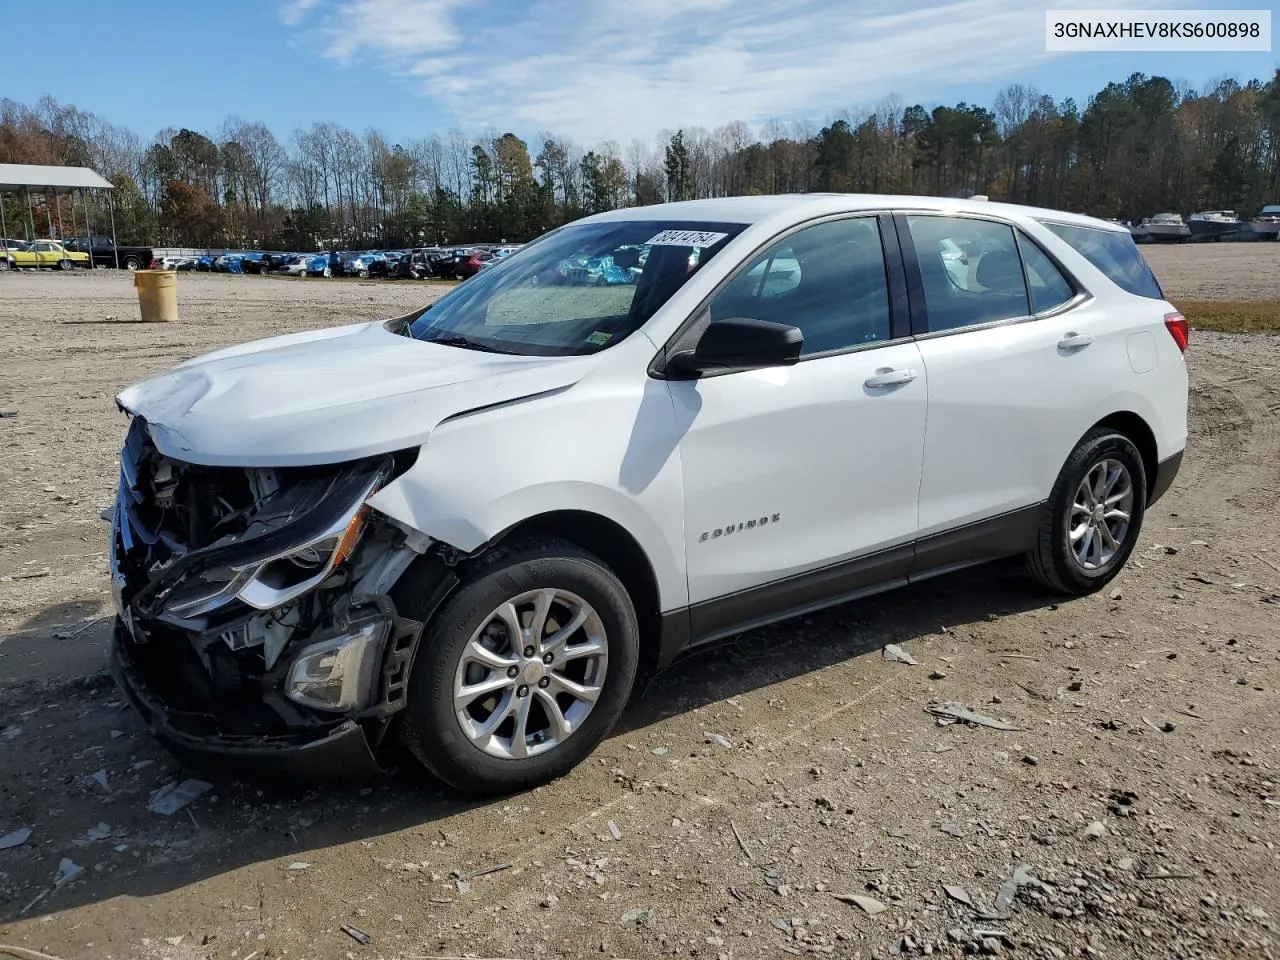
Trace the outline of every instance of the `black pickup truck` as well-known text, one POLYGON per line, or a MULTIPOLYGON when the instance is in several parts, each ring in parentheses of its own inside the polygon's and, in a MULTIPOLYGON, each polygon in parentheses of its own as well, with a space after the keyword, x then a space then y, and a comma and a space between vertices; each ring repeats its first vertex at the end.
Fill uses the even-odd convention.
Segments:
POLYGON ((153 259, 152 248, 144 246, 114 246, 111 237, 100 235, 92 235, 67 238, 62 241, 66 250, 91 253, 92 266, 117 267, 130 270, 149 267, 153 259))

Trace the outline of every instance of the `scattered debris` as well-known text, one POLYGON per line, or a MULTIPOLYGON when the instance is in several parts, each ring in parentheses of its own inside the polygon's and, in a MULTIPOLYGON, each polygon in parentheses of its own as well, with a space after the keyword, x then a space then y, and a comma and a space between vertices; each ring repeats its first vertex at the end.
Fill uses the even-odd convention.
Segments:
POLYGON ((626 911, 621 917, 621 922, 626 923, 634 923, 638 924, 647 922, 651 916, 651 910, 637 907, 626 911))
POLYGON ((669 747, 660 745, 652 749, 652 754, 656 756, 665 756, 669 751, 669 747))
POLYGON ((289 864, 284 869, 288 871, 301 871, 309 869, 312 865, 307 862, 296 861, 289 864))
POLYGON ((964 887, 956 885, 947 885, 943 884, 943 889, 950 898, 972 908, 975 906, 970 896, 964 887))
POLYGON ((951 822, 942 822, 939 827, 941 831, 951 836, 958 838, 964 837, 965 833, 958 823, 951 822))
POLYGON ((197 779, 189 779, 179 782, 171 782, 160 789, 150 800, 147 809, 155 813, 168 816, 177 812, 199 797, 213 789, 213 784, 197 779))
POLYGON ((946 679, 947 675, 943 670, 934 670, 929 674, 929 679, 936 681, 938 681, 946 679))
POLYGON ((456 880, 456 888, 458 893, 464 895, 471 892, 472 886, 468 881, 462 879, 456 880))
POLYGON ((8 576, 4 579, 11 580, 20 580, 40 578, 48 576, 53 572, 47 568, 42 570, 36 571, 17 573, 8 576))
POLYGON ((18 411, 14 410, 0 410, 0 419, 7 418, 13 418, 18 416, 18 411))
POLYGON ((704 741, 708 743, 713 743, 727 749, 732 749, 732 744, 728 738, 718 733, 707 733, 704 741))
POLYGON ((734 821, 730 819, 730 824, 732 831, 739 846, 750 862, 754 862, 754 858, 745 843, 734 821))
POLYGON ((71 882, 84 872, 84 868, 67 858, 63 858, 60 860, 58 872, 53 881, 55 888, 59 888, 71 882))
POLYGON ((1052 889, 1047 885, 1033 876, 1029 865, 1020 865, 1015 870, 1011 877, 1003 884, 996 898, 994 911, 990 915, 985 915, 980 919, 991 920, 1001 920, 1007 918, 1009 909, 1017 895, 1018 890, 1026 886, 1036 886, 1047 891, 1052 889))
POLYGON ((545 909, 549 909, 555 905, 558 901, 558 896, 554 894, 546 894, 540 901, 539 906, 545 909))
POLYGON ((54 636, 57 639, 72 639, 79 635, 106 618, 103 616, 97 616, 89 619, 73 630, 55 633, 54 636))
POLYGON ((1106 826, 1100 821, 1093 821, 1082 831, 1083 835, 1092 839, 1097 839, 1106 835, 1106 826))
POLYGON ((31 828, 20 828, 0 838, 0 850, 12 849, 21 845, 27 841, 32 834, 31 828))
POLYGON ((362 945, 369 945, 372 941, 372 937, 368 934, 352 925, 343 923, 340 927, 341 931, 362 945))
POLYGON ((883 649, 883 658, 887 661, 901 663, 907 665, 917 665, 917 661, 896 644, 887 644, 883 649))
POLYGON ((0 730, 0 737, 6 740, 13 740, 21 734, 22 730, 22 726, 12 725, 6 727, 2 730, 0 730))
POLYGON ((94 842, 104 840, 109 838, 111 834, 111 829, 108 824, 101 822, 95 826, 88 829, 85 836, 85 841, 94 842))
POLYGON ((1130 791, 1120 791, 1111 793, 1109 809, 1118 816, 1125 817, 1133 816, 1136 812, 1135 805, 1138 796, 1130 791))
POLYGON ((611 836, 614 841, 621 841, 622 837, 622 832, 614 820, 608 820, 606 826, 611 836))
POLYGON ((886 905, 880 901, 863 895, 834 893, 833 897, 837 900, 844 903, 857 906, 867 914, 873 916, 888 909, 886 905))
POLYGON ((91 779, 100 785, 104 791, 110 793, 110 788, 108 784, 107 770, 104 768, 97 771, 91 775, 91 779))
POLYGON ((938 704, 931 704, 925 707, 925 711, 938 718, 944 725, 948 723, 961 722, 982 726, 1004 731, 1014 731, 1020 729, 1010 723, 975 713, 957 703, 946 702, 938 704))
POLYGON ((479 868, 460 875, 461 880, 468 880, 509 869, 514 865, 508 861, 479 868))

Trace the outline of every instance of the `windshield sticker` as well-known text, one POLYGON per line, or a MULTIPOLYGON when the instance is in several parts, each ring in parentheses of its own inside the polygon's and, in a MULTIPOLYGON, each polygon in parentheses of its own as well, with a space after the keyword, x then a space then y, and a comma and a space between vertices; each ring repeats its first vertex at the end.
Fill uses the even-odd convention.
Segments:
POLYGON ((648 241, 647 245, 664 245, 694 247, 708 247, 714 245, 729 235, 725 233, 685 230, 667 230, 661 232, 648 241))
POLYGON ((586 337, 586 342, 593 345, 604 345, 612 338, 613 334, 608 332, 601 331, 597 331, 586 337))

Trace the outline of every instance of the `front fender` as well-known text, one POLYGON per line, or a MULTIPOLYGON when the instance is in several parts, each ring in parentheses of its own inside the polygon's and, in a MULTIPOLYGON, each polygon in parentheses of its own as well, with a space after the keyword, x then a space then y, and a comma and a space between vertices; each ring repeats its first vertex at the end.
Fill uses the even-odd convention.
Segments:
POLYGON ((370 499, 371 507, 416 530, 465 552, 474 551, 521 522, 553 511, 574 510, 595 513, 625 528, 643 549, 654 572, 662 611, 687 605, 689 592, 684 568, 683 495, 678 443, 681 432, 665 383, 654 380, 625 384, 592 382, 592 377, 556 394, 460 417, 437 426, 412 467, 370 499))

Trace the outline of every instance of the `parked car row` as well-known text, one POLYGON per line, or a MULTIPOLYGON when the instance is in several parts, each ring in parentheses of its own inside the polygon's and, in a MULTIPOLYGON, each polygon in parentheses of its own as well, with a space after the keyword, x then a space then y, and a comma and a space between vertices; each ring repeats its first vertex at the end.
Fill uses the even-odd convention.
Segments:
POLYGON ((154 257, 151 247, 116 245, 110 237, 96 235, 66 238, 62 240, 44 239, 26 241, 0 237, 0 271, 23 268, 35 268, 46 267, 67 270, 77 267, 118 267, 132 271, 152 264, 154 257))
POLYGON ((466 279, 518 249, 516 245, 494 246, 449 248, 431 247, 393 250, 342 251, 314 253, 296 252, 243 252, 198 256, 163 256, 154 260, 152 267, 189 271, 267 274, 298 277, 343 277, 409 279, 466 279))

